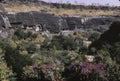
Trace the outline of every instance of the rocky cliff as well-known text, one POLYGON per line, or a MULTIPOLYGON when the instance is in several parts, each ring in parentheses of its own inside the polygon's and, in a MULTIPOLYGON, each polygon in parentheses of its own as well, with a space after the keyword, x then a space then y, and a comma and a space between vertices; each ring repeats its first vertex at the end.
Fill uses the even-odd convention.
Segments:
POLYGON ((13 28, 17 27, 21 27, 28 28, 26 27, 32 28, 38 26, 42 28, 42 30, 47 30, 51 32, 52 33, 56 33, 62 30, 74 30, 76 28, 81 28, 86 29, 91 28, 95 30, 99 30, 100 31, 108 29, 108 25, 110 25, 110 23, 120 17, 109 17, 111 16, 107 17, 87 17, 71 16, 58 16, 51 14, 49 14, 43 11, 29 11, 31 12, 27 12, 11 13, 0 13, 0 28, 13 27, 13 28))

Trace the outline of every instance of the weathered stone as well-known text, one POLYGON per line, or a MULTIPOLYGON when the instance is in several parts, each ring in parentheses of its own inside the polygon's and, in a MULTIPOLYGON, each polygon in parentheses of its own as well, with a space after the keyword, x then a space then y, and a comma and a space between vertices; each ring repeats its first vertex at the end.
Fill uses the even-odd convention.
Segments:
MULTIPOLYGON (((98 31, 107 30, 111 22, 118 18, 120 18, 120 17, 68 17, 70 16, 64 17, 60 16, 56 16, 52 14, 44 13, 39 12, 41 11, 30 11, 32 12, 27 12, 11 13, 13 12, 5 13, 0 13, 0 15, 6 15, 8 18, 13 28, 16 27, 23 27, 21 26, 28 27, 36 27, 36 25, 42 26, 41 27, 44 31, 47 30, 51 32, 52 33, 57 33, 62 30, 74 30, 75 28, 79 29, 83 28, 81 29, 86 29, 90 28, 98 31), (84 23, 81 21, 82 19, 86 21, 84 23)), ((5 27, 5 24, 3 20, 2 16, 0 16, 0 27, 5 27)))

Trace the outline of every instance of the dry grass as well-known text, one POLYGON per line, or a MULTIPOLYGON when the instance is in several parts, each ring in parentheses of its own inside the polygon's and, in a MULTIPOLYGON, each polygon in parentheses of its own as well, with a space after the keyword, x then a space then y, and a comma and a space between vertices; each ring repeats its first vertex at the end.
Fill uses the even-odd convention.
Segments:
POLYGON ((5 11, 8 12, 22 12, 35 11, 39 11, 44 9, 48 9, 48 7, 44 6, 37 6, 31 5, 33 6, 23 4, 21 5, 17 5, 19 4, 13 5, 3 4, 4 8, 5 6, 5 11))
POLYGON ((64 15, 65 14, 70 15, 83 16, 93 16, 106 15, 119 15, 120 13, 116 11, 109 11, 97 10, 98 11, 94 10, 85 10, 81 11, 79 10, 75 10, 67 9, 69 10, 61 9, 55 9, 51 12, 49 13, 53 13, 57 15, 64 15))
MULTIPOLYGON (((30 5, 20 4, 22 5, 18 4, 12 4, 10 5, 6 4, 2 4, 4 7, 6 12, 23 12, 34 11, 47 10, 49 14, 50 13, 57 15, 65 15, 63 14, 69 15, 73 15, 84 16, 82 15, 87 16, 92 16, 107 15, 120 15, 120 10, 118 11, 112 10, 114 11, 110 11, 96 10, 98 11, 92 10, 83 10, 81 11, 77 9, 76 10, 70 9, 63 9, 49 8, 51 7, 41 5, 41 6, 30 5)), ((3 11, 1 10, 0 10, 1 13, 3 11)))

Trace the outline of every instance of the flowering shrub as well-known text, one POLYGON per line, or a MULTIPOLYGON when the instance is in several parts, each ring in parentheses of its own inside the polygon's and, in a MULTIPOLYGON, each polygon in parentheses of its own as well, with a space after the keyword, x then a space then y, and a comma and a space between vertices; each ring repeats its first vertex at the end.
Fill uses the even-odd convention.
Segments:
POLYGON ((64 74, 64 76, 65 76, 67 81, 107 81, 107 78, 104 76, 106 76, 105 72, 107 71, 104 71, 104 69, 106 66, 106 64, 100 63, 96 64, 95 62, 94 64, 92 63, 84 62, 80 64, 72 64, 66 67, 64 74))
POLYGON ((45 72, 46 78, 47 78, 52 81, 62 81, 63 79, 61 75, 61 73, 62 73, 64 69, 63 65, 59 64, 46 64, 44 68, 43 67, 44 71, 44 74, 45 72))
POLYGON ((54 64, 48 63, 50 64, 46 64, 40 65, 34 64, 31 66, 27 66, 23 68, 24 70, 24 75, 25 79, 28 78, 36 78, 40 80, 56 81, 63 81, 63 79, 61 75, 64 70, 64 69, 63 65, 59 64, 54 64))

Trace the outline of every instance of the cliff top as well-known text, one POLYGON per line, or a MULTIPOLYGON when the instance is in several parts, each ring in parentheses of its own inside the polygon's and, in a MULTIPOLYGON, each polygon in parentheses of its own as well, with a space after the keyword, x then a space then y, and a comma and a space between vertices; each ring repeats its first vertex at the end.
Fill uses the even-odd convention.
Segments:
POLYGON ((39 10, 46 11, 48 13, 58 15, 65 15, 80 16, 99 16, 103 15, 108 16, 115 16, 120 14, 120 10, 119 7, 114 7, 102 6, 98 6, 90 5, 92 6, 88 5, 90 6, 80 5, 76 5, 66 4, 52 3, 48 3, 41 1, 43 2, 36 2, 38 3, 34 2, 8 2, 0 3, 0 12, 21 12, 36 11, 41 11, 39 10))

